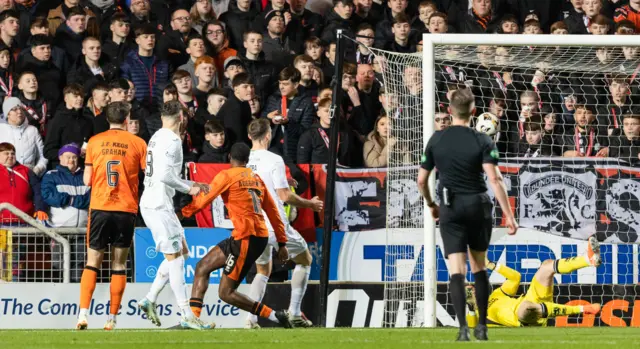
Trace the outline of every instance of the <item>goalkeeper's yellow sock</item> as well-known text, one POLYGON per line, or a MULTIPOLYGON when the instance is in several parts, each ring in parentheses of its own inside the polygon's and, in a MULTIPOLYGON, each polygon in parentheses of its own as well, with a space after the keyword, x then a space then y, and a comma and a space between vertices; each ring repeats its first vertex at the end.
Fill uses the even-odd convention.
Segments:
POLYGON ((542 318, 552 318, 560 316, 577 315, 582 313, 582 306, 572 306, 562 305, 550 302, 541 302, 542 310, 542 318))
POLYGON ((590 266, 589 260, 584 256, 579 256, 573 257, 563 259, 559 259, 555 261, 554 266, 554 272, 561 274, 567 274, 579 269, 581 269, 590 266))

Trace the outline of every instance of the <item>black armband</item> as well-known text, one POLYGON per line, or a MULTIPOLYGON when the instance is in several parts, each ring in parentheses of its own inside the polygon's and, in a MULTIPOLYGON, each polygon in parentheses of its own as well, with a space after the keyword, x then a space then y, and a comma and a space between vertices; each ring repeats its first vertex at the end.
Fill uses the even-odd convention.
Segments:
POLYGON ((286 242, 278 242, 279 249, 280 248, 284 247, 286 246, 286 242))

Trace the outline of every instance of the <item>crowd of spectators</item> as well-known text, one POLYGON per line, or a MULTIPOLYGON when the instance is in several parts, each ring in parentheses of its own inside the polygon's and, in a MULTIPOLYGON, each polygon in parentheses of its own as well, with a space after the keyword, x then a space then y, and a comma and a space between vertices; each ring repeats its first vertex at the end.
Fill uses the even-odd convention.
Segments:
MULTIPOLYGON (((3 99, 0 127, 0 197, 53 226, 85 226, 88 190, 82 183, 83 160, 88 139, 109 128, 102 110, 112 102, 127 102, 132 106, 127 129, 147 141, 161 126, 159 105, 178 99, 191 116, 182 134, 185 162, 228 163, 228 149, 234 142, 248 142, 247 125, 254 118, 269 118, 272 128, 271 151, 282 155, 288 164, 327 163, 329 156, 329 129, 333 119, 340 124, 338 163, 345 167, 383 167, 389 165, 388 152, 397 153, 400 162, 416 163, 415 155, 406 151, 407 142, 390 135, 393 124, 402 130, 407 106, 422 105, 422 67, 410 65, 403 68, 400 88, 384 86, 381 71, 382 61, 371 52, 370 47, 401 53, 421 52, 423 33, 575 34, 636 34, 640 29, 640 0, 389 0, 380 2, 369 0, 314 0, 183 0, 0 0, 0 95, 3 99), (345 41, 345 64, 340 76, 335 76, 336 31, 340 29, 353 40, 345 41), (330 111, 332 81, 345 91, 339 118, 332 119, 330 111)), ((639 49, 597 49, 593 54, 594 73, 556 71, 552 58, 562 56, 561 49, 518 48, 478 46, 475 50, 477 64, 455 64, 455 48, 438 65, 436 130, 451 124, 446 104, 448 92, 460 88, 472 88, 477 97, 477 114, 490 111, 501 119, 501 130, 496 139, 506 156, 609 156, 638 161, 640 115, 633 108, 637 83, 639 49), (529 59, 529 68, 511 64, 523 57, 529 59)), ((421 139, 421 128, 408 131, 411 139, 421 139)), ((18 220, 5 210, 2 220, 18 220)))

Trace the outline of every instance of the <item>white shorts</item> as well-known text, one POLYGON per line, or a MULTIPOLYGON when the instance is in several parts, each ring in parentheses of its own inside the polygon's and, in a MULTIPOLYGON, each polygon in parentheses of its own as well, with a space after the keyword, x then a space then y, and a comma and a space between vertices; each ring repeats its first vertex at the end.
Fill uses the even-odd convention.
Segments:
MULTIPOLYGON (((288 241, 287 240, 286 246, 290 259, 292 259, 304 252, 308 249, 307 243, 304 239, 292 226, 288 225, 286 233, 288 241)), ((275 247, 276 251, 279 247, 275 234, 271 231, 270 233, 268 244, 261 256, 257 259, 255 263, 261 265, 265 265, 269 263, 272 259, 272 251, 275 247)))
POLYGON ((140 211, 143 219, 146 225, 151 231, 156 247, 156 251, 166 254, 172 254, 180 252, 182 249, 182 241, 184 237, 184 230, 175 212, 163 210, 149 209, 141 208, 140 211))

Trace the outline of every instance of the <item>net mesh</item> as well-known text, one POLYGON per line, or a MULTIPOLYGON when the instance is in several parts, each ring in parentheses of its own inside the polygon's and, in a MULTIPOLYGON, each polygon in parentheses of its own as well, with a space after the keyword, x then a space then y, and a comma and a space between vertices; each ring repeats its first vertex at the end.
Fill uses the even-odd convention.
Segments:
MULTIPOLYGON (((638 293, 638 234, 640 230, 640 140, 640 119, 626 115, 637 115, 640 62, 637 47, 600 48, 596 47, 435 46, 436 67, 434 89, 422 91, 422 53, 398 54, 374 49, 376 70, 382 73, 385 108, 391 124, 389 153, 387 207, 387 237, 385 271, 385 312, 383 327, 421 326, 424 322, 423 305, 423 203, 415 187, 419 162, 424 148, 423 122, 433 122, 436 131, 450 124, 447 95, 452 91, 464 87, 472 89, 476 98, 476 115, 491 113, 487 117, 474 119, 472 126, 477 127, 485 121, 496 127, 485 127, 494 139, 500 152, 501 166, 512 207, 521 226, 517 237, 507 237, 502 229, 503 213, 494 201, 494 232, 488 258, 518 271, 522 275, 520 292, 526 292, 536 272, 544 260, 574 257, 583 254, 587 247, 586 239, 595 233, 602 246, 602 266, 555 276, 554 301, 561 304, 597 303, 620 310, 615 316, 557 318, 548 324, 558 326, 581 326, 632 325, 639 321, 632 316, 634 301, 638 293), (436 115, 423 116, 423 93, 435 93, 436 115)), ((437 258, 437 319, 439 325, 456 325, 446 285, 448 274, 438 235, 437 258)), ((506 279, 494 272, 489 279, 495 288, 506 279)), ((473 282, 470 273, 466 280, 473 282)))

